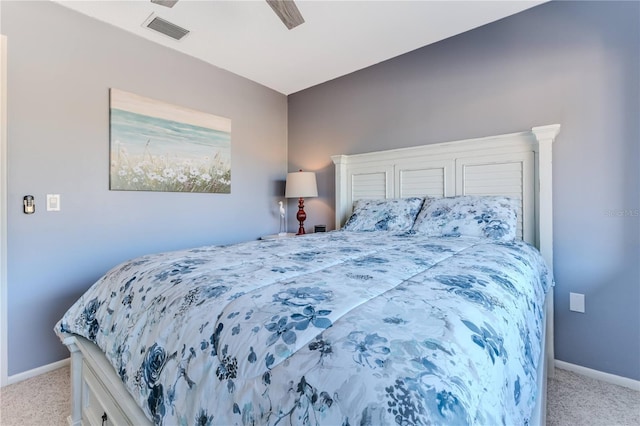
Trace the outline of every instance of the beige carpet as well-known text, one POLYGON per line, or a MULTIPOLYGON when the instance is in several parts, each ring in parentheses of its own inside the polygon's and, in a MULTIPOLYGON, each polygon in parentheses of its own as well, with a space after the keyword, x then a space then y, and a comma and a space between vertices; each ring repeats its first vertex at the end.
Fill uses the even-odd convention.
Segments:
MULTIPOLYGON (((556 376, 548 381, 548 426, 640 426, 640 392, 602 382, 563 370, 556 370, 556 376)), ((66 426, 70 408, 70 399, 69 368, 67 367, 0 389, 0 426, 66 426)))
POLYGON ((70 380, 69 367, 65 367, 0 389, 0 426, 68 426, 67 417, 70 413, 70 380))
POLYGON ((564 370, 556 369, 555 376, 548 381, 547 404, 547 426, 554 426, 586 425, 590 426, 640 426, 640 392, 627 388, 606 383, 564 370))

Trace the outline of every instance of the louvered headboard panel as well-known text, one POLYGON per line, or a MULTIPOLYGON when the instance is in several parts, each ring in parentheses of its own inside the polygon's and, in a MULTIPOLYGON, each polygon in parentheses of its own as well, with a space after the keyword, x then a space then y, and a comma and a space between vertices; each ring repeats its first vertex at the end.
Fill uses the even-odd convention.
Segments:
POLYGON ((390 198, 390 190, 387 185, 389 178, 385 171, 374 171, 372 172, 362 171, 351 176, 352 184, 351 183, 352 193, 352 198, 354 201, 360 199, 379 199, 390 198))
MULTIPOLYGON (((549 211, 544 205, 550 203, 550 182, 547 189, 549 195, 541 195, 538 184, 539 177, 550 174, 550 155, 551 143, 559 130, 559 125, 538 127, 524 132, 400 149, 353 155, 337 155, 332 157, 336 167, 336 227, 342 226, 351 213, 354 200, 368 198, 397 198, 413 196, 439 197, 461 195, 505 195, 519 200, 518 217, 518 234, 521 239, 540 247, 540 230, 538 226, 544 210, 549 211), (544 142, 548 142, 548 153, 539 154, 544 142), (548 162, 539 163, 548 156, 548 162), (539 165, 544 169, 541 175, 539 165)), ((542 220, 543 225, 551 221, 550 216, 542 220)))
POLYGON ((444 197, 445 192, 444 187, 445 181, 444 172, 444 168, 432 168, 434 169, 414 170, 404 170, 400 171, 399 178, 400 179, 399 186, 400 191, 398 195, 402 198, 417 196, 444 197))

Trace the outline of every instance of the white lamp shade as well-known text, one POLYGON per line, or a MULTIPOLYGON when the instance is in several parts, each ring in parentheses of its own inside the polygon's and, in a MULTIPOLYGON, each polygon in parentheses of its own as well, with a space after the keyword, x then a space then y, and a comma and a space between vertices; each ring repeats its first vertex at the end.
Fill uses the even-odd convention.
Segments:
POLYGON ((314 172, 304 172, 300 171, 298 172, 292 172, 287 174, 286 182, 285 197, 288 198, 297 198, 316 197, 318 196, 317 189, 316 176, 314 172))

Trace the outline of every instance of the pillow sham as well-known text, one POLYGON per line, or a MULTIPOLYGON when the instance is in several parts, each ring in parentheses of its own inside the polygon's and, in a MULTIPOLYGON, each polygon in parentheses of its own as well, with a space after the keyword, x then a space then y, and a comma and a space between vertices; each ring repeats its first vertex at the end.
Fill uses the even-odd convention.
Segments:
POLYGON ((417 196, 399 199, 361 199, 354 202, 354 206, 352 214, 342 229, 346 231, 392 231, 399 232, 412 230, 411 229, 425 199, 417 196))
POLYGON ((457 196, 434 199, 430 199, 426 202, 417 217, 412 229, 413 232, 434 236, 451 236, 455 237, 464 236, 482 237, 505 242, 516 239, 517 221, 517 213, 518 199, 501 196, 457 196))

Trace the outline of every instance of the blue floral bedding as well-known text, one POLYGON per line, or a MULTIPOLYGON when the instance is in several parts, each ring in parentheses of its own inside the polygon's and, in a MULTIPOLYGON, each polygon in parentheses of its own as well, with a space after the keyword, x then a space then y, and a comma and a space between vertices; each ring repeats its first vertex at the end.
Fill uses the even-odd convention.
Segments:
POLYGON ((328 425, 443 424, 527 425, 535 403, 537 366, 543 330, 543 302, 553 280, 537 250, 523 242, 499 242, 475 238, 435 238, 417 234, 367 233, 339 231, 286 239, 258 241, 223 247, 207 247, 140 257, 124 263, 108 272, 71 307, 54 329, 61 339, 68 333, 83 336, 99 345, 135 400, 155 424, 173 425, 324 424, 328 425))

